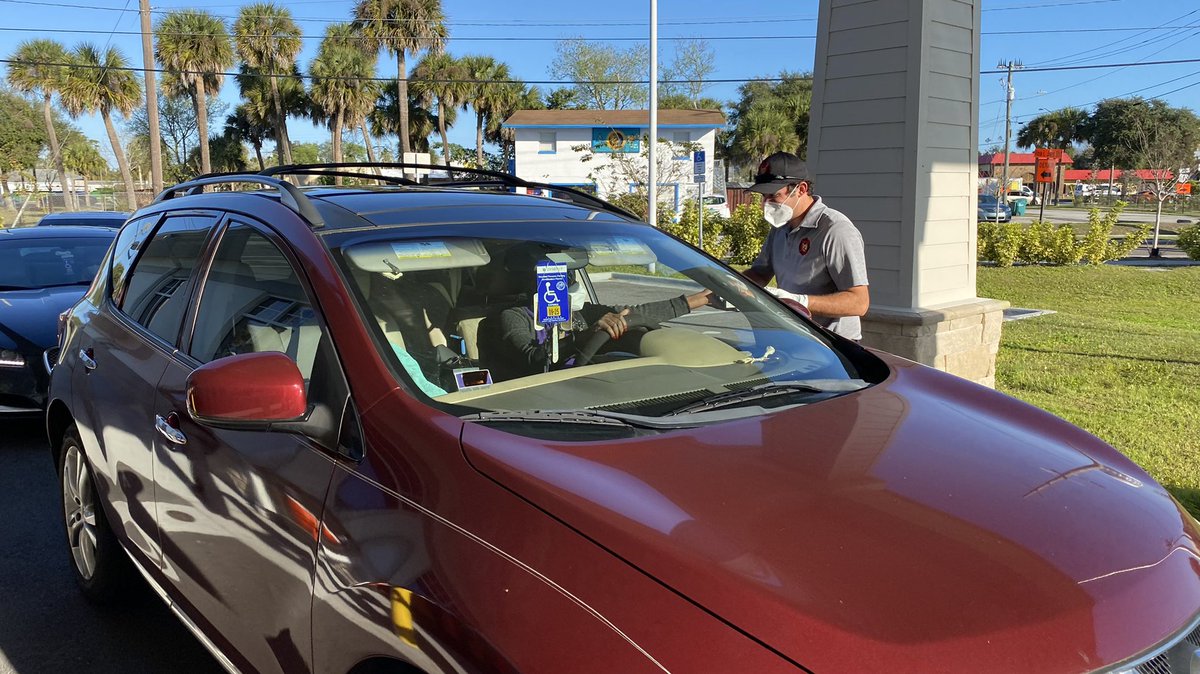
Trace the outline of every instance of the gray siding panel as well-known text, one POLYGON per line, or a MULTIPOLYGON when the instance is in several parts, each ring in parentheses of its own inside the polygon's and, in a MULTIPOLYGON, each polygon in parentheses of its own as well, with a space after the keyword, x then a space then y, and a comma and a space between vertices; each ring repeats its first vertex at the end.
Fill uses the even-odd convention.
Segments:
POLYGON ((865 44, 874 49, 884 49, 908 46, 908 22, 875 26, 848 31, 830 32, 828 57, 862 51, 865 44))
POLYGON ((907 21, 908 17, 908 8, 905 3, 894 0, 873 0, 869 2, 860 2, 848 5, 836 5, 832 8, 830 24, 830 31, 843 31, 907 21))
POLYGON ((825 103, 852 101, 871 101, 881 98, 892 98, 906 96, 906 73, 892 73, 887 74, 835 79, 827 79, 825 93, 825 103))
POLYGON ((826 77, 831 78, 839 78, 902 72, 906 70, 905 61, 908 55, 906 46, 858 53, 832 56, 827 60, 826 77))
POLYGON ((901 123, 889 123, 834 127, 828 127, 823 130, 821 142, 821 152, 845 149, 862 149, 901 148, 904 144, 904 135, 905 125, 901 123))

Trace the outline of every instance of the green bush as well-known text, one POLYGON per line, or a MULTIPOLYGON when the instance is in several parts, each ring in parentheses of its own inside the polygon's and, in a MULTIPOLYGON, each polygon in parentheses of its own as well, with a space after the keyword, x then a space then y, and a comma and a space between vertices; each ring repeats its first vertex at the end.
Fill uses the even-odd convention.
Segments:
POLYGON ((726 222, 724 228, 725 236, 728 242, 730 262, 736 264, 751 264, 760 252, 771 226, 764 220, 761 206, 756 197, 755 201, 737 207, 726 222))
MULTIPOLYGON (((642 221, 646 221, 648 208, 648 197, 644 191, 621 194, 608 200, 610 203, 632 213, 642 221)), ((670 205, 659 202, 656 212, 657 226, 663 228, 672 223, 674 216, 674 209, 670 205)))
MULTIPOLYGON (((704 251, 720 260, 726 258, 730 252, 730 243, 729 238, 725 233, 727 220, 709 210, 704 213, 704 251)), ((687 201, 685 205, 683 211, 678 220, 661 226, 661 229, 696 246, 699 240, 699 210, 695 201, 687 201)))
POLYGON ((1200 226, 1181 227, 1178 232, 1177 246, 1187 254, 1191 259, 1200 260, 1200 226))
POLYGON ((978 222, 977 256, 979 260, 995 262, 997 266, 1006 267, 1019 262, 1026 264, 1073 265, 1083 261, 1095 265, 1106 261, 1123 258, 1144 242, 1149 232, 1149 226, 1142 226, 1135 232, 1120 239, 1112 239, 1111 233, 1125 205, 1123 201, 1118 201, 1102 215, 1095 207, 1089 213, 1089 229, 1082 239, 1077 239, 1074 229, 1069 225, 1059 225, 1038 221, 1024 228, 1016 223, 997 224, 991 221, 978 222))

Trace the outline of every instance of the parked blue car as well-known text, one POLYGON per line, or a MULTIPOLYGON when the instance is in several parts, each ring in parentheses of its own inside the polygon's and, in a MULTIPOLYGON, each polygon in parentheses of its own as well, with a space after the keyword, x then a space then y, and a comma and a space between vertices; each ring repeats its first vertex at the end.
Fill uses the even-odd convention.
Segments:
POLYGON ((978 200, 977 217, 979 221, 987 220, 994 221, 1007 222, 1011 219, 1012 215, 1011 209, 1007 204, 999 202, 995 196, 991 195, 980 194, 978 200))

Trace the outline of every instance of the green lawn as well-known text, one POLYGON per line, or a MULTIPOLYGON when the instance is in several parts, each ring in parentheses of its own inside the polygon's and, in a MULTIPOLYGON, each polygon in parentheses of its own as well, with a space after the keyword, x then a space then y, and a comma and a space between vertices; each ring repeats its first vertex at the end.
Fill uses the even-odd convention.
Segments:
POLYGON ((1010 301, 1013 306, 1055 310, 1057 314, 1005 323, 997 365, 997 389, 1047 410, 1094 433, 1136 461, 1183 502, 1195 516, 1200 514, 1200 267, 1153 269, 1114 266, 1057 268, 1029 267, 979 268, 978 295, 1010 301))

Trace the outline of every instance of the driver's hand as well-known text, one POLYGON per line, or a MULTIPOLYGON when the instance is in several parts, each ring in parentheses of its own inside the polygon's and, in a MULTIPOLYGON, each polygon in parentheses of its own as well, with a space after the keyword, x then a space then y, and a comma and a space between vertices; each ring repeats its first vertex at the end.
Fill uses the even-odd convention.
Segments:
POLYGON ((628 325, 625 317, 630 313, 630 309, 626 308, 619 313, 607 313, 598 320, 595 326, 596 331, 602 330, 608 333, 612 339, 619 339, 628 329, 628 325))
POLYGON ((693 310, 709 304, 711 300, 712 290, 706 289, 696 293, 685 297, 689 310, 693 310))

